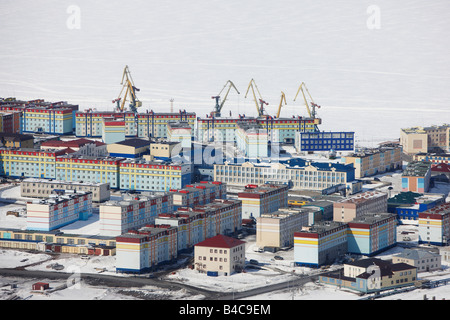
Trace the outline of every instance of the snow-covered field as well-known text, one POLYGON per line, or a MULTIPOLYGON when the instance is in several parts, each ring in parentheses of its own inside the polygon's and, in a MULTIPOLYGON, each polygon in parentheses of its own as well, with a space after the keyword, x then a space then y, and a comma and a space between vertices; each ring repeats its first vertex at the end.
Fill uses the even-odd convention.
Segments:
POLYGON ((113 110, 112 100, 119 96, 123 67, 129 65, 144 110, 165 111, 170 108, 170 99, 174 98, 174 110, 185 109, 204 116, 212 110, 215 102, 210 97, 218 94, 228 80, 232 80, 241 94, 230 91, 223 113, 255 115, 256 111, 252 96, 244 97, 251 78, 255 80, 270 114, 276 114, 282 90, 287 95, 287 105, 282 108, 281 116, 307 115, 301 96, 293 100, 301 82, 305 82, 315 102, 322 106, 317 113, 323 120, 322 130, 355 130, 360 143, 372 145, 379 141, 397 139, 402 127, 450 122, 449 100, 450 64, 448 31, 450 26, 447 15, 450 5, 446 0, 427 1, 423 0, 374 1, 362 0, 283 0, 279 1, 241 0, 218 1, 200 0, 185 1, 103 0, 95 1, 5 0, 0 2, 0 36, 2 43, 0 50, 0 97, 14 96, 25 100, 41 98, 51 101, 66 101, 80 105, 80 109, 113 110))

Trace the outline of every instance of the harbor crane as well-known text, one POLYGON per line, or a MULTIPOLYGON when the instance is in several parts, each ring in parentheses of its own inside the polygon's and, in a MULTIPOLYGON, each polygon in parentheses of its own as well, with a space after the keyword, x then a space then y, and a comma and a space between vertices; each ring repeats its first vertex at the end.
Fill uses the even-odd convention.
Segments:
POLYGON ((300 91, 302 92, 303 97, 307 110, 309 117, 315 119, 316 117, 316 108, 320 108, 320 106, 315 103, 314 102, 304 82, 303 81, 300 85, 294 100, 295 101, 300 91), (305 94, 305 90, 306 91, 311 101, 310 106, 311 104, 311 108, 308 104, 307 99, 305 94))
POLYGON ((257 87, 255 82, 254 79, 251 79, 246 93, 245 98, 247 98, 247 95, 250 89, 252 89, 252 92, 258 115, 258 117, 266 117, 264 114, 264 104, 267 105, 269 104, 267 102, 263 100, 258 88, 257 87), (255 93, 255 89, 259 96, 259 98, 258 100, 255 93), (259 100, 260 105, 259 107, 258 102, 259 100))
POLYGON ((227 98, 231 88, 234 88, 237 93, 240 94, 240 93, 235 86, 232 81, 228 80, 227 82, 217 96, 212 96, 211 98, 216 100, 216 104, 213 112, 211 112, 211 117, 220 117, 221 115, 221 111, 227 98), (228 90, 227 90, 225 95, 220 104, 219 103, 220 96, 223 91, 227 86, 228 84, 228 90))
POLYGON ((124 112, 125 106, 127 99, 130 101, 129 108, 130 111, 137 113, 137 108, 142 106, 142 102, 137 99, 136 95, 136 91, 140 91, 140 89, 136 88, 130 73, 128 65, 124 69, 122 79, 121 86, 122 84, 122 89, 117 99, 113 100, 113 103, 116 103, 116 111, 120 112, 124 112), (122 97, 123 92, 124 96, 122 97))
POLYGON ((277 113, 276 118, 279 118, 280 116, 281 109, 283 104, 283 100, 285 105, 287 104, 286 101, 285 93, 282 90, 281 93, 281 98, 278 109, 277 113))

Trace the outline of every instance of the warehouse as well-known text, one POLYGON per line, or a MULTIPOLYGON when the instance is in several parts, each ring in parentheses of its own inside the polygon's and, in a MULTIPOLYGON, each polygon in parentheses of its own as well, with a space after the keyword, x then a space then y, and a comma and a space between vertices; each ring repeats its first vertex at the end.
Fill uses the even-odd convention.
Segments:
POLYGON ((150 153, 150 141, 148 140, 136 138, 131 138, 133 139, 128 139, 114 143, 108 144, 107 148, 108 152, 111 157, 130 158, 139 158, 150 153))

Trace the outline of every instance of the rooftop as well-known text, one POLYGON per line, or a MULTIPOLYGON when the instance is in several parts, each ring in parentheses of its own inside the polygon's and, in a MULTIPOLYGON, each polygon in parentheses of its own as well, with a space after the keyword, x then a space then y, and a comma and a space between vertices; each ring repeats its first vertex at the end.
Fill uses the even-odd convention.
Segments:
POLYGON ((402 174, 402 176, 416 176, 421 177, 425 176, 430 169, 431 167, 431 162, 425 161, 413 161, 408 164, 402 174))
POLYGON ((131 138, 133 139, 128 139, 118 142, 117 142, 113 144, 119 145, 130 146, 138 148, 151 145, 150 144, 150 141, 148 140, 136 138, 131 138))
POLYGON ((222 235, 217 235, 217 236, 207 239, 195 245, 197 247, 210 247, 225 248, 230 249, 235 247, 241 245, 245 244, 245 242, 240 240, 222 235))

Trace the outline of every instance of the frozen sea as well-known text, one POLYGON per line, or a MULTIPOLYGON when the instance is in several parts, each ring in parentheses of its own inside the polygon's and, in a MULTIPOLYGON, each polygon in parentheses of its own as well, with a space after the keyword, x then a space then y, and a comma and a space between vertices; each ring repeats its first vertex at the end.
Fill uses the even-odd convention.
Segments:
POLYGON ((223 115, 236 114, 256 115, 256 108, 251 96, 244 98, 250 79, 254 79, 271 115, 276 114, 282 90, 286 93, 287 103, 281 111, 281 116, 307 115, 301 96, 293 101, 300 83, 305 82, 315 102, 321 105, 317 115, 323 119, 322 130, 355 130, 359 143, 369 145, 397 138, 402 127, 450 123, 450 37, 449 0, 399 0, 395 1, 377 0, 283 0, 279 1, 257 0, 172 0, 166 1, 70 0, 1 0, 0 8, 0 97, 15 97, 26 100, 42 98, 48 101, 65 101, 80 105, 80 109, 113 110, 112 100, 119 96, 123 68, 128 65, 143 105, 142 110, 169 111, 170 99, 174 99, 174 110, 187 109, 203 117, 213 109, 215 101, 210 98, 220 92, 228 80, 232 80, 241 94, 231 91, 223 109, 223 115))

